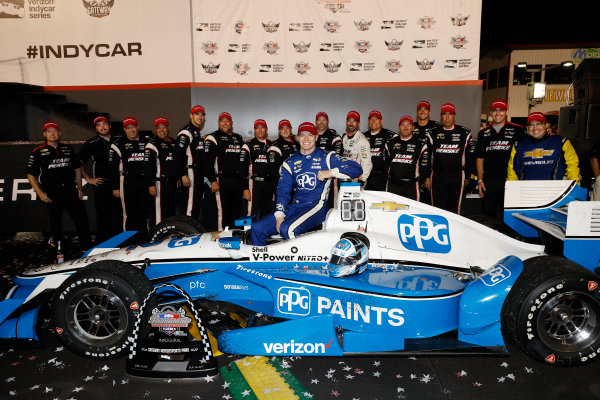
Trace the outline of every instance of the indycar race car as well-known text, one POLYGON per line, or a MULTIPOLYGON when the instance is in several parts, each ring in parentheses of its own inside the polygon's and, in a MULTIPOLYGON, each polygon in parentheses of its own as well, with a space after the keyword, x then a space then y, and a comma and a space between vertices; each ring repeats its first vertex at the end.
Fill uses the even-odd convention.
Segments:
MULTIPOLYGON (((253 246, 248 240, 251 219, 241 220, 240 226, 219 232, 203 232, 199 224, 179 216, 156 225, 150 242, 117 248, 134 233, 124 232, 88 252, 84 257, 59 264, 47 265, 24 272, 14 279, 15 285, 0 304, 0 338, 37 340, 36 325, 41 304, 51 303, 52 324, 61 342, 73 352, 92 358, 120 357, 140 333, 138 324, 145 305, 155 290, 156 319, 184 318, 186 313, 173 306, 183 296, 206 313, 192 316, 216 338, 219 351, 235 354, 331 356, 427 352, 506 352, 503 334, 510 336, 520 348, 534 358, 556 365, 576 365, 594 360, 600 349, 600 287, 589 262, 585 268, 570 259, 545 254, 543 245, 522 242, 476 221, 386 192, 364 191, 357 182, 341 184, 336 206, 330 210, 322 226, 287 242, 272 236, 266 246, 253 246), (328 267, 333 247, 345 237, 368 247, 368 264, 362 273, 333 278, 328 267), (226 325, 220 316, 233 316, 226 325)), ((545 206, 561 205, 575 199, 570 190, 556 190, 546 195, 545 206)), ((527 204, 519 209, 514 200, 512 214, 526 214, 527 204)))

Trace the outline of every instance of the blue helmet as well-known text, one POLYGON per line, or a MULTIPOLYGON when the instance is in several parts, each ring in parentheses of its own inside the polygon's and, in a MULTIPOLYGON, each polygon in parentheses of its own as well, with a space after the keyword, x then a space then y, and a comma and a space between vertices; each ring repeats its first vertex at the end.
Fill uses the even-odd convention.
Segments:
POLYGON ((366 269, 369 257, 367 245, 358 239, 353 237, 347 237, 339 240, 332 249, 331 256, 327 266, 331 277, 343 277, 361 273, 366 269))

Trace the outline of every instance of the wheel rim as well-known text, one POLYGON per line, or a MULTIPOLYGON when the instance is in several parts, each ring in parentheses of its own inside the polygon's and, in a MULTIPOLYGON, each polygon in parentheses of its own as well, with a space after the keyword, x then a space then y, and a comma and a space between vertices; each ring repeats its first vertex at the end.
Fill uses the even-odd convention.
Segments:
POLYGON ((118 296, 110 290, 103 288, 89 288, 81 291, 75 295, 67 305, 67 320, 68 324, 72 329, 73 334, 78 337, 81 342, 91 346, 104 346, 112 344, 121 339, 126 332, 128 324, 128 313, 127 308, 118 296))
POLYGON ((553 298, 542 307, 538 318, 538 331, 543 342, 554 350, 565 352, 575 352, 588 346, 596 341, 600 335, 600 329, 597 329, 598 316, 596 311, 600 309, 600 305, 597 300, 581 292, 566 292, 553 298))

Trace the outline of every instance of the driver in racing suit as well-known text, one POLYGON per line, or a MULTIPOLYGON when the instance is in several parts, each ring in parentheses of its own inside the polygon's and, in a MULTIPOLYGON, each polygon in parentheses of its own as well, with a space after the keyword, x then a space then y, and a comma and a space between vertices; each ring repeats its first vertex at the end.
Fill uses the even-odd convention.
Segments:
POLYGON ((266 238, 279 232, 287 240, 307 231, 324 222, 328 209, 326 201, 332 178, 352 179, 362 175, 362 169, 359 164, 341 157, 332 152, 328 152, 316 147, 317 131, 315 125, 309 122, 304 122, 298 129, 298 137, 301 151, 289 157, 282 165, 281 174, 277 190, 276 212, 266 216, 253 225, 250 233, 253 245, 266 246, 266 238))
POLYGON ((351 111, 347 113, 346 126, 346 131, 343 135, 342 141, 343 143, 343 156, 360 164, 363 169, 363 173, 358 179, 361 183, 366 183, 370 173, 372 166, 369 141, 359 129, 360 117, 359 113, 355 111, 351 111))

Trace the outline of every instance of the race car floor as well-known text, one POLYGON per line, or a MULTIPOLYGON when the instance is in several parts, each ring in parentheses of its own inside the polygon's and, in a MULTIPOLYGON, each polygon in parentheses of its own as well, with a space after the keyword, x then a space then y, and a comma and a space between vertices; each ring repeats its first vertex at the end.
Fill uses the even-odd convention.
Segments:
MULTIPOLYGON (((530 359, 509 343, 510 356, 399 357, 357 357, 335 358, 313 357, 252 357, 223 355, 216 358, 222 373, 214 377, 178 379, 141 378, 128 375, 125 370, 125 359, 94 361, 78 357, 60 345, 52 333, 52 329, 47 319, 40 324, 39 332, 44 341, 43 345, 29 346, 0 343, 0 399, 52 399, 85 400, 122 398, 127 399, 333 399, 337 400, 414 399, 600 399, 600 361, 582 367, 566 368, 553 367, 530 359)), ((0 236, 0 293, 5 293, 14 275, 25 268, 49 261, 54 256, 44 240, 34 234, 16 239, 11 236, 0 236)), ((66 250, 67 259, 73 255, 66 250)))

